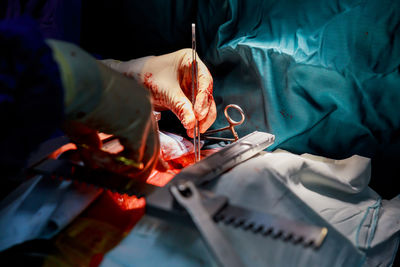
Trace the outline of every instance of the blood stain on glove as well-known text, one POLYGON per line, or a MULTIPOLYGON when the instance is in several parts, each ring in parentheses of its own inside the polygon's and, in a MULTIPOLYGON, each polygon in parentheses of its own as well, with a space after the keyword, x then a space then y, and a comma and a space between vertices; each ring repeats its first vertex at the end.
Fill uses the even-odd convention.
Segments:
POLYGON ((157 84, 152 81, 152 73, 146 73, 144 76, 144 80, 143 85, 147 88, 149 88, 152 93, 153 99, 158 101, 160 101, 156 99, 158 88, 157 84))
MULTIPOLYGON (((188 64, 178 69, 178 77, 179 83, 184 93, 189 100, 192 100, 192 66, 193 66, 192 62, 189 62, 188 64)), ((197 83, 195 80, 194 82, 194 89, 199 88, 197 87, 197 83)), ((194 94, 197 95, 197 90, 195 90, 194 94)))
POLYGON ((165 95, 163 94, 159 94, 159 88, 157 84, 153 80, 153 74, 151 73, 145 73, 144 75, 143 84, 145 87, 149 89, 152 95, 153 100, 153 104, 156 110, 159 111, 165 110, 164 103, 167 103, 167 99, 163 99, 165 98, 165 95))

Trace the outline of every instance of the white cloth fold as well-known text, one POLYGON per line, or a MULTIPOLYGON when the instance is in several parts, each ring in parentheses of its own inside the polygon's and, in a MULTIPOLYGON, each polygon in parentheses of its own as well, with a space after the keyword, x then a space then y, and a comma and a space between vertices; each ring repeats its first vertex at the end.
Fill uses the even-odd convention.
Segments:
MULTIPOLYGON (((381 199, 379 195, 367 186, 370 178, 370 160, 359 156, 355 156, 342 160, 335 160, 309 155, 296 155, 281 150, 270 153, 264 153, 237 166, 219 178, 217 182, 209 188, 217 193, 228 196, 231 203, 249 208, 282 216, 292 219, 328 227, 328 234, 324 243, 318 250, 308 249, 301 246, 268 237, 264 237, 227 226, 219 225, 246 266, 375 266, 391 266, 398 245, 400 226, 400 202, 398 198, 389 201, 381 199)), ((215 263, 208 253, 204 253, 205 247, 196 231, 184 230, 179 226, 146 215, 128 236, 112 251, 105 256, 102 266, 109 266, 113 264, 128 266, 151 266, 161 265, 168 266, 208 266, 215 263), (138 253, 130 253, 139 247, 144 248, 138 253)))

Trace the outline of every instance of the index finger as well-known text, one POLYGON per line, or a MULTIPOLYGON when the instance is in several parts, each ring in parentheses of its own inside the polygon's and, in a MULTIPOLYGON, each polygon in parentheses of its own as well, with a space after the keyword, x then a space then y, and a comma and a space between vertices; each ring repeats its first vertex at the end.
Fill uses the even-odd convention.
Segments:
POLYGON ((210 106, 213 99, 213 79, 210 73, 204 63, 200 59, 198 62, 198 89, 194 105, 194 112, 197 119, 201 121, 205 118, 209 111, 210 106))

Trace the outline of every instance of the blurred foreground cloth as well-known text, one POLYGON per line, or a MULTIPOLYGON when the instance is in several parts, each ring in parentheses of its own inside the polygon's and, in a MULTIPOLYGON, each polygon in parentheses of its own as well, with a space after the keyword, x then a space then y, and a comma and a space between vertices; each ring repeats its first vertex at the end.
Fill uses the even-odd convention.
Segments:
POLYGON ((81 185, 77 185, 70 181, 51 179, 42 177, 38 175, 24 182, 0 202, 0 251, 29 240, 42 238, 49 239, 53 237, 72 221, 96 199, 102 191, 97 188, 81 185))
MULTIPOLYGON (((297 155, 280 150, 255 157, 229 171, 210 187, 214 192, 228 196, 233 204, 327 227, 328 234, 322 246, 316 250, 269 237, 264 237, 250 232, 219 224, 220 228, 224 233, 246 266, 388 266, 393 262, 399 241, 400 198, 395 198, 389 201, 381 199, 379 195, 367 186, 370 178, 370 159, 358 156, 353 156, 343 160, 333 160, 308 154, 297 155)), ((106 255, 102 262, 103 266, 217 266, 208 252, 197 231, 193 228, 173 224, 145 215, 135 228, 119 245, 106 255)))

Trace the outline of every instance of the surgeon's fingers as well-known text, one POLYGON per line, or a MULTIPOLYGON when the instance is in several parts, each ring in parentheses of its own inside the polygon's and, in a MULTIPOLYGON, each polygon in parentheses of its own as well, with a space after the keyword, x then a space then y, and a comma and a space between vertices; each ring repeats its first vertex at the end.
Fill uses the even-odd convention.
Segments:
POLYGON ((195 116, 193 110, 191 101, 186 97, 182 90, 178 90, 173 102, 172 102, 170 107, 168 107, 178 118, 181 122, 185 129, 193 129, 195 124, 195 116))
MULTIPOLYGON (((199 121, 199 129, 200 133, 204 133, 214 122, 216 118, 217 114, 216 106, 214 101, 213 100, 210 104, 209 111, 205 118, 203 120, 199 121)), ((187 135, 192 138, 194 137, 193 133, 193 129, 187 129, 187 135)))
POLYGON ((214 122, 216 119, 217 114, 216 105, 214 101, 212 99, 212 101, 210 104, 209 112, 203 120, 199 121, 199 129, 200 133, 204 133, 214 122))
POLYGON ((194 99, 194 113, 196 117, 199 121, 203 120, 209 111, 210 103, 212 101, 213 87, 213 80, 211 74, 206 66, 197 55, 197 84, 193 83, 193 61, 190 49, 184 49, 185 53, 180 66, 178 70, 178 77, 179 83, 182 89, 185 94, 191 101, 194 99), (194 85, 196 89, 194 98, 192 100, 192 85, 194 85))
POLYGON ((206 67, 203 62, 199 61, 198 64, 198 90, 195 101, 194 105, 194 109, 195 115, 199 121, 203 120, 207 115, 209 113, 209 109, 213 100, 213 81, 212 77, 210 73, 206 67))

